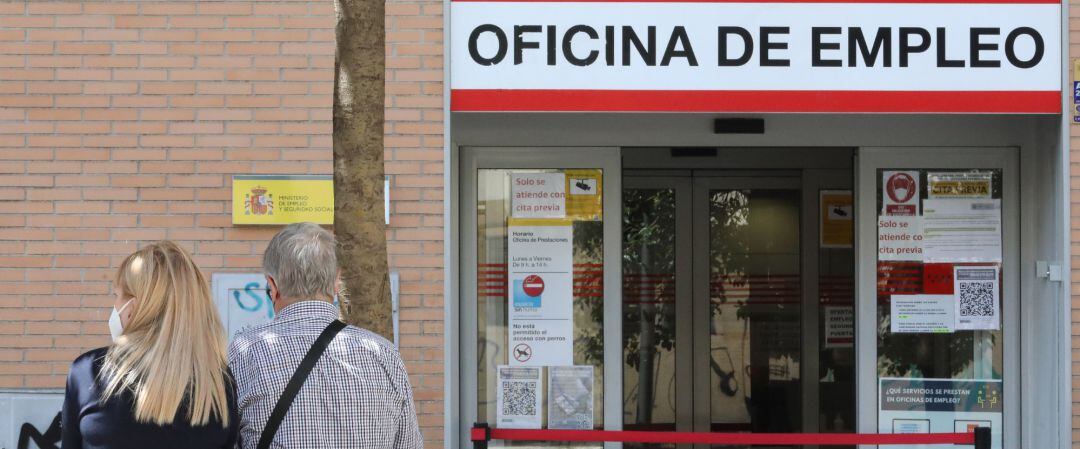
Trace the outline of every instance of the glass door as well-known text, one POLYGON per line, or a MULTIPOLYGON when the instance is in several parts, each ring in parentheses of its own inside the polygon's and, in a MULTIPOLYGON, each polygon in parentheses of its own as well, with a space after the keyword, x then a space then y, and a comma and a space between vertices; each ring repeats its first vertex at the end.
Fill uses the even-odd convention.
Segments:
MULTIPOLYGON (((623 206, 623 386, 623 423, 626 430, 693 431, 692 391, 689 387, 693 355, 691 320, 692 283, 689 274, 692 268, 691 213, 691 177, 624 177, 623 206)), ((670 447, 674 445, 653 445, 649 447, 670 447)))
POLYGON ((1018 163, 1016 149, 928 149, 884 148, 859 151, 859 187, 860 297, 859 322, 876 324, 859 328, 859 428, 863 432, 904 433, 965 432, 974 427, 991 427, 994 448, 1019 447, 1019 386, 1018 355, 1019 342, 1018 259, 1018 163))
POLYGON ((705 432, 796 432, 802 428, 801 385, 803 291, 801 281, 801 225, 802 199, 798 176, 772 176, 768 177, 694 177, 694 328, 695 348, 694 373, 695 399, 695 430, 705 432))
POLYGON ((811 170, 723 172, 679 170, 658 172, 628 171, 623 183, 623 417, 625 429, 712 432, 797 432, 801 431, 850 432, 854 426, 853 361, 851 326, 853 271, 850 170, 811 170), (819 227, 819 214, 829 214, 829 204, 847 228, 819 227))
MULTIPOLYGON (((618 207, 622 191, 617 149, 609 148, 465 148, 461 154, 461 241, 447 243, 460 245, 461 295, 459 322, 461 338, 461 447, 468 447, 469 424, 484 421, 494 428, 616 430, 621 429, 621 372, 617 366, 621 358, 619 309, 621 302, 618 207)), ((601 444, 578 444, 570 446, 596 448, 601 444)), ((514 446, 501 440, 491 446, 514 446)), ((536 444, 531 446, 564 446, 553 444, 536 444)))

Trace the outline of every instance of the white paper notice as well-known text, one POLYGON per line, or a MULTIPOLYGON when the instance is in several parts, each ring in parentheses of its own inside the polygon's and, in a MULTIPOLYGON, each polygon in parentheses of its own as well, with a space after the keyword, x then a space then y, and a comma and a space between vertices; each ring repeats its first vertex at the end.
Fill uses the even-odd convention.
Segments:
POLYGON ((515 366, 564 366, 573 364, 573 282, 572 275, 573 243, 571 222, 567 220, 511 220, 508 228, 509 284, 508 294, 509 310, 509 364, 515 366))
POLYGON ((924 262, 932 263, 951 262, 1000 262, 1002 257, 1001 234, 1001 216, 1000 199, 936 199, 923 201, 923 240, 924 262))
POLYGON ((956 329, 971 330, 996 330, 1000 328, 1000 300, 998 270, 996 266, 956 266, 954 270, 954 280, 956 329))
POLYGON ((919 171, 883 171, 882 188, 882 215, 893 216, 919 216, 919 171))
POLYGON ((852 306, 824 306, 825 326, 825 348, 849 348, 853 347, 854 333, 854 311, 852 306))
POLYGON ((924 257, 923 252, 923 235, 920 216, 880 216, 878 220, 878 261, 922 261, 924 257))
POLYGON ((594 366, 589 365, 580 366, 550 367, 548 374, 548 428, 555 429, 592 430, 594 426, 593 422, 594 408, 593 385, 594 366))
POLYGON ((497 428, 537 429, 541 428, 542 388, 540 367, 521 367, 497 366, 498 381, 497 400, 497 428))
POLYGON ((564 218, 566 214, 566 182, 564 173, 513 173, 511 177, 511 191, 512 205, 511 216, 515 218, 564 218))
POLYGON ((952 295, 892 295, 890 300, 891 308, 891 333, 950 333, 955 331, 955 325, 954 300, 952 295))

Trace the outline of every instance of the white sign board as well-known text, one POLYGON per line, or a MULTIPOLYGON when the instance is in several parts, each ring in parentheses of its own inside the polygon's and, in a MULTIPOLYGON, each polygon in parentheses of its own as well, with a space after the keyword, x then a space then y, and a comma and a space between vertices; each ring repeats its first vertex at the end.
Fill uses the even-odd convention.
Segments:
POLYGON ((0 392, 0 448, 9 449, 54 449, 59 447, 60 428, 58 418, 63 402, 64 396, 63 392, 10 391, 0 392))
POLYGON ((562 218, 566 216, 566 182, 564 173, 513 173, 511 177, 511 197, 512 217, 519 218, 562 218))
POLYGON ((879 216, 877 225, 878 231, 878 261, 923 261, 923 248, 922 244, 923 236, 920 216, 879 216))
POLYGON ((1061 4, 1047 0, 1010 3, 846 2, 793 1, 788 3, 563 1, 554 2, 454 0, 450 7, 451 110, 456 111, 662 111, 733 112, 904 112, 1061 113, 1061 4))
POLYGON ((264 274, 215 273, 211 276, 215 303, 227 334, 229 341, 239 332, 248 327, 264 323, 273 319, 274 315, 273 305, 266 293, 266 280, 264 274))
POLYGON ((496 411, 497 417, 496 427, 501 428, 540 429, 541 425, 542 396, 541 367, 524 367, 498 366, 497 371, 498 382, 496 411))
POLYGON ((824 306, 825 326, 825 335, 824 348, 849 348, 853 347, 854 335, 854 306, 824 306))
POLYGON ((508 229, 509 283, 508 293, 509 309, 509 364, 513 366, 573 365, 573 329, 572 228, 569 220, 534 220, 520 221, 512 220, 508 229))
POLYGON ((998 262, 1002 261, 1001 208, 1000 199, 929 199, 924 201, 923 208, 924 262, 998 262))
POLYGON ((955 331, 955 307, 952 295, 892 295, 890 300, 891 324, 891 333, 951 333, 955 331))
MULTIPOLYGON (((266 282, 264 274, 252 273, 213 273, 212 278, 213 297, 229 341, 239 332, 249 327, 271 321, 274 316, 273 305, 266 293, 266 282)), ((399 292, 400 280, 398 272, 390 272, 390 279, 394 340, 396 346, 399 341, 399 292)))

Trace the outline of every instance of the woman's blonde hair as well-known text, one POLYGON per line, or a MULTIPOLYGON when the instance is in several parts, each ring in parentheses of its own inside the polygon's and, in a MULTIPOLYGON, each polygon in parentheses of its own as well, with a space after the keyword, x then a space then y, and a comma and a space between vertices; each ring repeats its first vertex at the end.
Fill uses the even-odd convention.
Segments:
POLYGON ((123 334, 106 354, 101 376, 106 385, 103 392, 103 400, 125 391, 130 392, 134 399, 134 412, 136 421, 164 425, 174 421, 182 404, 186 405, 188 421, 193 425, 206 425, 214 416, 224 425, 228 424, 228 400, 225 386, 226 378, 225 334, 205 278, 186 251, 173 242, 163 241, 146 246, 127 257, 120 266, 114 284, 124 297, 133 298, 131 319, 124 327, 123 334))

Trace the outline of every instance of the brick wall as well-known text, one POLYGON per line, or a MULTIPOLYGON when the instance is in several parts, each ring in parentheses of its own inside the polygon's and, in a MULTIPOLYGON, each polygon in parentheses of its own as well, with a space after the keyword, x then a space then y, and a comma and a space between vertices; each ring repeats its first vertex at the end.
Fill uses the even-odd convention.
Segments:
MULTIPOLYGON (((334 40, 334 5, 331 0, 265 1, 0 2, 0 341, 0 388, 62 388, 69 363, 81 351, 108 343, 106 320, 111 302, 109 281, 118 262, 143 243, 172 238, 193 252, 205 271, 258 271, 261 251, 276 229, 231 227, 229 181, 232 174, 330 174, 334 40)), ((391 178, 391 223, 388 231, 391 266, 401 274, 401 342, 429 447, 442 446, 442 273, 442 2, 434 0, 392 0, 387 6, 387 80, 386 169, 391 178)))

